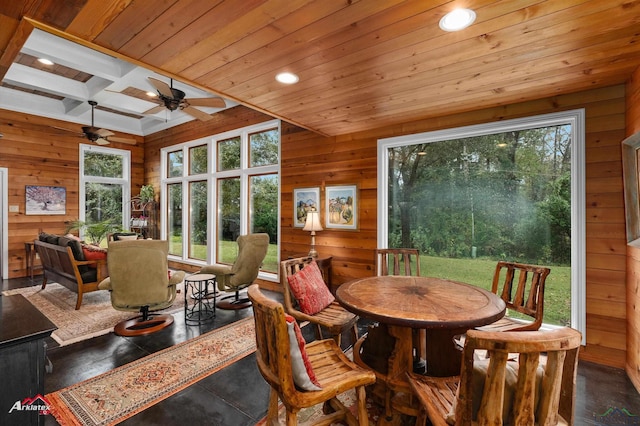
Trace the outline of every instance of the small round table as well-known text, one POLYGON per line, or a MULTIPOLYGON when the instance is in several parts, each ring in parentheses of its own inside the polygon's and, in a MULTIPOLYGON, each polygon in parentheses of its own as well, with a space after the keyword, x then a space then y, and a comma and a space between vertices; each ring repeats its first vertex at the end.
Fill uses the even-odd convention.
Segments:
POLYGON ((185 322, 201 323, 215 318, 216 314, 216 305, 215 301, 216 297, 215 286, 216 276, 212 274, 195 274, 184 278, 185 292, 185 322), (213 291, 209 292, 208 290, 210 282, 213 286, 213 291), (193 303, 189 307, 189 299, 192 299, 193 303), (191 289, 191 297, 189 297, 189 289, 191 289), (208 300, 213 299, 213 304, 208 300))
MULTIPOLYGON (((413 369, 413 350, 412 329, 426 330, 426 363, 428 375, 444 377, 460 374, 461 354, 454 343, 453 338, 471 328, 492 323, 504 316, 506 307, 501 298, 486 290, 463 283, 431 277, 380 276, 360 279, 343 284, 337 290, 336 299, 349 311, 379 322, 381 326, 370 330, 368 334, 360 339, 354 348, 354 360, 363 367, 365 357, 384 367, 375 373, 379 380, 376 384, 382 391, 407 395, 411 393, 405 374, 413 369), (378 351, 382 348, 389 348, 389 353, 385 355, 378 351), (360 353, 355 349, 361 347, 364 351, 360 353)), ((403 401, 397 400, 398 411, 406 414, 417 415, 417 410, 403 401)), ((391 414, 390 402, 385 402, 387 417, 391 414)))

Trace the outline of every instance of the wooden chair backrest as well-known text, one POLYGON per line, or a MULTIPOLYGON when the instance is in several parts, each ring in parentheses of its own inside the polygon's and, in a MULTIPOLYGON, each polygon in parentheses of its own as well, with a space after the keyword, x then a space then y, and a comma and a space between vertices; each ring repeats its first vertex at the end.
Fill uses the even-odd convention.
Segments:
POLYGON ((420 276, 420 270, 419 253, 418 249, 400 248, 394 249, 376 249, 375 254, 375 267, 377 276, 397 275, 412 276, 420 276), (412 265, 414 268, 415 273, 412 272, 412 265))
MULTIPOLYGON (((291 312, 294 310, 298 310, 298 304, 291 291, 288 281, 288 277, 303 269, 306 265, 310 264, 314 259, 311 257, 302 257, 281 261, 281 284, 284 290, 284 305, 286 312, 291 312)), ((327 277, 325 277, 323 269, 320 269, 324 281, 327 282, 327 277)))
POLYGON ((506 304, 507 308, 532 317, 535 321, 525 330, 535 330, 539 329, 543 320, 544 306, 544 291, 546 279, 550 272, 549 268, 533 265, 501 261, 497 263, 492 284, 492 292, 501 297, 506 304))
POLYGON ((265 296, 260 290, 258 284, 252 284, 248 289, 247 295, 251 301, 254 314, 257 354, 257 363, 259 370, 264 378, 278 393, 286 404, 297 392, 293 380, 290 358, 288 334, 284 311, 282 304, 265 296))
POLYGON ((530 425, 537 424, 544 425, 557 423, 557 416, 561 415, 568 424, 573 424, 576 376, 581 334, 575 330, 567 327, 551 331, 486 332, 477 330, 468 330, 465 342, 459 388, 459 393, 455 412, 456 424, 472 425, 474 397, 472 381, 474 362, 488 362, 487 376, 479 405, 477 424, 503 424, 503 395, 505 387, 505 372, 508 359, 518 353, 519 369, 509 424, 520 425, 530 425), (536 373, 542 353, 546 354, 546 365, 540 387, 536 392, 536 373), (490 357, 486 360, 480 361, 474 355, 474 350, 486 350, 490 357), (539 401, 535 410, 535 395, 539 395, 539 401))

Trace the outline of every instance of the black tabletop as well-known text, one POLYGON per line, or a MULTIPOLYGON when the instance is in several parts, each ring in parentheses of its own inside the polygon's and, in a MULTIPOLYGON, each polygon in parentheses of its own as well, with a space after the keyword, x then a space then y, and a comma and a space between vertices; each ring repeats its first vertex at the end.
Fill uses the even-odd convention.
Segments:
POLYGON ((0 346, 9 345, 26 339, 27 340, 49 336, 49 335, 58 328, 44 315, 21 295, 14 295, 10 296, 0 296, 0 346))

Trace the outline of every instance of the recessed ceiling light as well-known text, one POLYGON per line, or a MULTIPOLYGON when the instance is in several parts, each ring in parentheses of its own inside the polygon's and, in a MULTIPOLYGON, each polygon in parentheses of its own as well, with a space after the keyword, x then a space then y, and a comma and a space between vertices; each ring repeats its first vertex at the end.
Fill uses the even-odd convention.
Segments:
POLYGON ((439 23, 440 28, 445 31, 458 31, 463 29, 469 26, 474 22, 476 18, 476 14, 473 10, 469 9, 456 9, 442 17, 439 23))
POLYGON ((52 65, 55 63, 50 60, 45 58, 39 58, 38 61, 39 62, 45 65, 52 65))
POLYGON ((284 84, 294 84, 298 82, 299 81, 299 77, 295 74, 288 72, 283 72, 276 75, 276 80, 284 84))

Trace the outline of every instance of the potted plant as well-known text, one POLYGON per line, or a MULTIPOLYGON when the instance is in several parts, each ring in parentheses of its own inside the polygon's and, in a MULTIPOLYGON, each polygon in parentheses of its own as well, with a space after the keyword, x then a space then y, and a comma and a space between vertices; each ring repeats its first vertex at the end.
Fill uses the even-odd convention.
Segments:
POLYGON ((122 227, 113 223, 109 220, 106 220, 94 223, 89 223, 79 220, 75 220, 68 223, 65 232, 66 233, 76 230, 82 231, 84 238, 92 245, 100 246, 101 242, 106 238, 109 233, 117 232, 122 230, 122 227))
POLYGON ((141 202, 146 203, 153 201, 154 201, 155 196, 154 191, 154 189, 152 185, 143 185, 140 190, 140 195, 139 195, 141 202))

